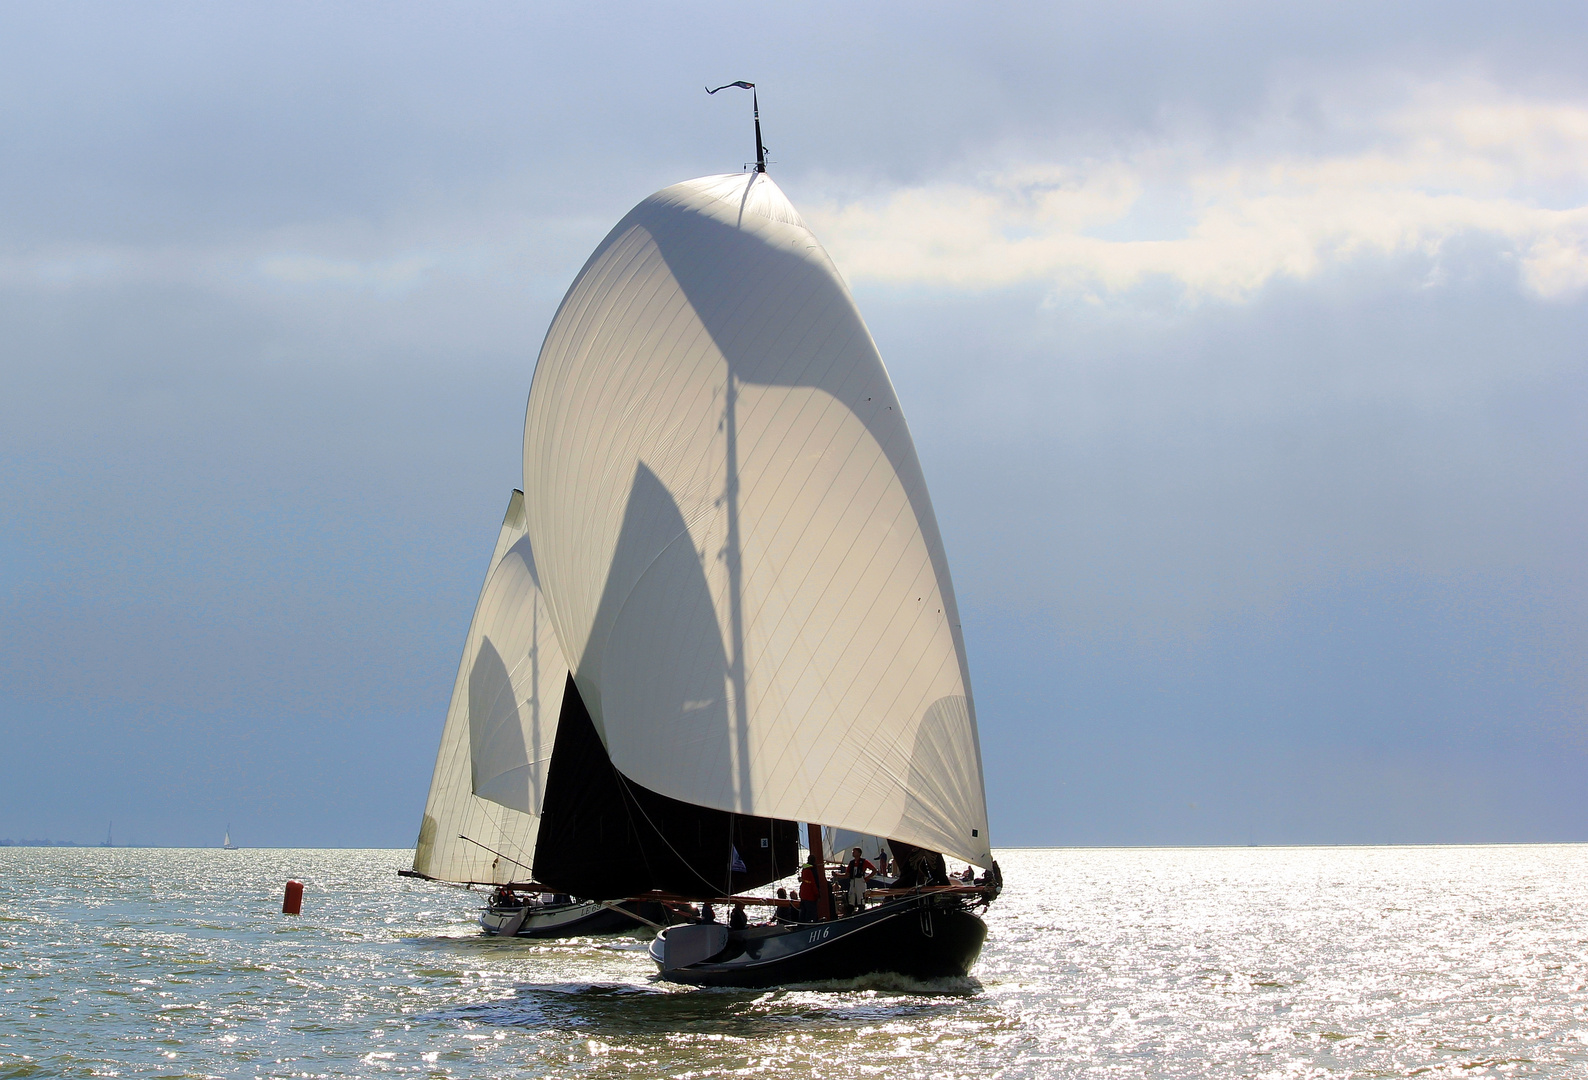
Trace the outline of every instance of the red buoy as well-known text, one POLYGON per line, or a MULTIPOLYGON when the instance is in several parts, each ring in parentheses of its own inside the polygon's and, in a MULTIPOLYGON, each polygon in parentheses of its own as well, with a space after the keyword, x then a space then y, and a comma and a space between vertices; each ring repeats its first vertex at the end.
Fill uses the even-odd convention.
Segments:
POLYGON ((289 880, 286 885, 282 909, 283 914, 299 915, 301 911, 301 907, 303 891, 303 884, 295 880, 289 880))

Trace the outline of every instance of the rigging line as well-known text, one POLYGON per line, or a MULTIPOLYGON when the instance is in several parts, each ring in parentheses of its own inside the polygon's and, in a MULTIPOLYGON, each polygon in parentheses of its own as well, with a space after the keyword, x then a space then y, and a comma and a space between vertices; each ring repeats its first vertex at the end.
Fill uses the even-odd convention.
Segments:
POLYGON ((634 919, 646 925, 659 930, 665 929, 664 924, 658 923, 646 918, 627 908, 620 906, 627 901, 598 901, 603 907, 634 919))
POLYGON ((613 771, 623 786, 625 794, 630 797, 624 802, 632 801, 635 807, 656 835, 681 863, 699 880, 715 892, 717 887, 715 883, 704 877, 687 858, 682 855, 671 843, 663 831, 657 827, 643 807, 629 790, 629 781, 613 764, 613 771))
MULTIPOLYGON (((626 786, 626 779, 616 767, 608 752, 606 759, 614 777, 619 781, 620 791, 624 797, 620 799, 631 833, 639 844, 639 854, 647 872, 654 878, 655 874, 635 821, 629 804, 634 801, 626 786)), ((652 829, 659 832, 652 823, 652 829)), ((577 684, 574 690, 577 694, 577 684)))
POLYGON ((476 886, 487 887, 502 885, 513 887, 517 891, 532 891, 531 886, 543 892, 555 891, 532 882, 505 882, 470 880, 454 880, 430 876, 414 871, 398 870, 398 876, 414 877, 432 884, 439 884, 462 889, 471 889, 476 886))
MULTIPOLYGON (((715 883, 704 877, 690 860, 685 857, 673 846, 663 830, 658 827, 629 789, 629 781, 613 765, 614 772, 620 779, 626 796, 625 803, 632 803, 656 835, 680 863, 694 876, 714 892, 717 888, 715 883)), ((649 869, 649 859, 646 865, 649 869)))
POLYGON ((531 871, 531 875, 533 875, 533 867, 529 865, 525 864, 486 845, 465 835, 460 833, 458 838, 476 845, 493 854, 505 859, 523 868, 531 871))
MULTIPOLYGON (((514 848, 519 854, 532 859, 532 854, 512 840, 506 823, 493 819, 492 814, 501 811, 493 811, 490 806, 481 805, 490 802, 478 796, 473 796, 476 801, 472 809, 485 814, 485 823, 489 826, 494 826, 501 835, 498 842, 514 848)), ((524 868, 533 870, 532 866, 497 852, 492 852, 524 868)), ((458 837, 482 847, 486 846, 460 833, 458 837)), ((503 810, 512 810, 503 806, 503 810)), ((489 851, 493 849, 484 848, 489 851)))
MULTIPOLYGON (((498 828, 505 834, 499 842, 507 846, 513 847, 519 854, 532 859, 531 853, 526 850, 511 839, 506 833, 506 827, 498 824, 498 828)), ((533 867, 517 860, 510 860, 527 869, 531 869, 533 875, 533 867)))

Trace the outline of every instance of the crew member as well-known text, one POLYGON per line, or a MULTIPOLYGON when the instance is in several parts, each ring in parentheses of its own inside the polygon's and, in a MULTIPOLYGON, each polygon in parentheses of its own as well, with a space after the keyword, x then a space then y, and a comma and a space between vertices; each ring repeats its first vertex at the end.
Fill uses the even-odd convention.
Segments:
POLYGON ((807 861, 800 874, 799 897, 800 903, 799 922, 817 922, 817 909, 818 891, 816 870, 812 861, 807 861))
POLYGON ((852 857, 846 868, 848 883, 848 900, 850 908, 855 911, 860 911, 865 909, 866 891, 870 878, 876 875, 878 869, 870 861, 864 858, 860 847, 853 847, 852 857))
POLYGON ((727 927, 731 930, 742 930, 748 927, 748 919, 743 904, 739 902, 735 902, 729 915, 727 927))

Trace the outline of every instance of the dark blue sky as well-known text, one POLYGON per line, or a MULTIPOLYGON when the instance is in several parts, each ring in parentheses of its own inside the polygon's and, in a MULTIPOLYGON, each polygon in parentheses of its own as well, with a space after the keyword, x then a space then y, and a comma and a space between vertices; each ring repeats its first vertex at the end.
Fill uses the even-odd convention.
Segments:
POLYGON ((557 300, 588 252, 630 205, 669 181, 738 168, 750 150, 744 104, 700 89, 736 77, 759 81, 775 175, 849 275, 911 418, 964 608, 996 843, 1258 843, 1588 840, 1588 301, 1588 29, 1581 6, 1163 5, 1011 8, 999 16, 948 7, 629 8, 387 5, 34 5, 8 7, 0 53, 0 740, 0 837, 101 838, 163 843, 289 844, 411 844, 465 630, 518 461, 532 361, 557 300))

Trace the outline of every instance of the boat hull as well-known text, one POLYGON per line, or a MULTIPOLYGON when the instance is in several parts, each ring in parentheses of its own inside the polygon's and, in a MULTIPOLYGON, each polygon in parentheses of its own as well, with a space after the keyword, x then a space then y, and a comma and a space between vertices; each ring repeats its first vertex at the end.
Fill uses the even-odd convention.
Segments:
POLYGON ((986 924, 959 901, 922 897, 892 903, 851 916, 827 922, 751 928, 729 932, 726 947, 706 960, 670 968, 666 963, 666 930, 652 944, 651 953, 666 980, 696 985, 755 988, 850 979, 882 973, 924 980, 966 976, 979 955, 986 933, 986 924))
POLYGON ((553 938, 606 935, 630 932, 643 927, 647 924, 616 908, 627 908, 652 923, 668 922, 666 910, 659 904, 625 902, 614 907, 592 901, 579 903, 530 907, 488 907, 481 912, 480 923, 487 935, 538 938, 553 938))

